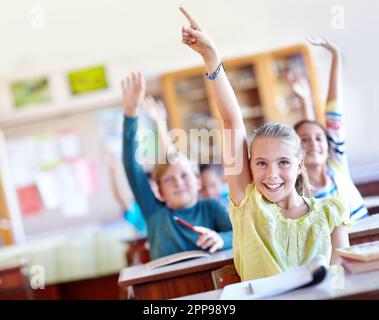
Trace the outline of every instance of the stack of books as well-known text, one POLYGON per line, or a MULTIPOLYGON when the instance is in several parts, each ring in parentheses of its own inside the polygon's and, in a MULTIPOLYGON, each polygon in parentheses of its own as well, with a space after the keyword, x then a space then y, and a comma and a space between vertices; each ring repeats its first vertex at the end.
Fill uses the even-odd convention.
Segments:
POLYGON ((367 272, 375 270, 379 270, 379 241, 375 241, 356 245, 345 248, 337 249, 338 254, 342 257, 342 264, 349 272, 354 273, 358 273, 367 272))

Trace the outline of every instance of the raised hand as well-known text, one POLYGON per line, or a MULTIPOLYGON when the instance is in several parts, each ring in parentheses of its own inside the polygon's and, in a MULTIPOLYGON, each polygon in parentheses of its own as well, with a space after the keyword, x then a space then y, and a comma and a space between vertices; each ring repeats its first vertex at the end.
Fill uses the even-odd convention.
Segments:
POLYGON ((328 90, 327 99, 327 103, 333 101, 339 101, 340 104, 342 104, 342 93, 341 95, 342 90, 341 69, 341 56, 338 47, 325 38, 320 39, 320 38, 313 36, 308 36, 308 40, 311 44, 316 46, 320 46, 328 50, 332 55, 332 61, 330 70, 328 90))
POLYGON ((195 230, 200 232, 202 233, 196 243, 199 246, 204 250, 208 249, 211 253, 212 253, 223 248, 224 244, 224 241, 220 235, 215 231, 208 228, 203 227, 199 226, 194 226, 195 230))
POLYGON ((141 105, 141 110, 143 110, 156 125, 159 121, 163 121, 166 122, 167 118, 167 114, 166 109, 162 101, 154 99, 152 96, 147 96, 142 100, 141 105))
POLYGON ((182 31, 182 42, 204 57, 206 57, 216 52, 215 46, 210 38, 204 30, 184 8, 180 7, 180 11, 184 14, 191 26, 183 26, 182 31))
POLYGON ((295 75, 291 74, 287 76, 288 81, 295 95, 302 99, 307 99, 311 97, 311 93, 309 85, 306 79, 302 77, 296 77, 295 75))
POLYGON ((308 35, 307 38, 308 42, 315 46, 320 46, 326 49, 333 54, 339 54, 339 50, 337 46, 324 37, 321 38, 313 35, 308 35))
POLYGON ((121 82, 123 99, 123 111, 125 116, 134 117, 137 115, 137 108, 142 98, 144 97, 145 93, 146 84, 144 79, 140 72, 135 73, 133 72, 126 77, 126 79, 121 82))

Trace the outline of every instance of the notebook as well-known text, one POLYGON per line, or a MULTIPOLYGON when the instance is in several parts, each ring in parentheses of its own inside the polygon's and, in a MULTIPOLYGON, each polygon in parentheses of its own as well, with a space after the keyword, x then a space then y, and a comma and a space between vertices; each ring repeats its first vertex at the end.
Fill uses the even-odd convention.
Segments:
POLYGON ((379 241, 373 241, 375 242, 361 243, 363 244, 354 245, 349 247, 336 249, 336 250, 341 257, 360 261, 369 261, 378 260, 379 258, 379 241))
POLYGON ((220 296, 219 300, 248 300, 261 299, 273 296, 302 287, 318 284, 324 279, 327 273, 328 265, 324 257, 318 256, 306 264, 278 274, 273 276, 238 283, 225 286, 220 296))
POLYGON ((161 267, 175 263, 191 259, 205 257, 210 257, 212 256, 208 253, 204 251, 198 250, 191 250, 193 251, 189 251, 181 252, 155 259, 145 264, 147 268, 153 269, 161 267))

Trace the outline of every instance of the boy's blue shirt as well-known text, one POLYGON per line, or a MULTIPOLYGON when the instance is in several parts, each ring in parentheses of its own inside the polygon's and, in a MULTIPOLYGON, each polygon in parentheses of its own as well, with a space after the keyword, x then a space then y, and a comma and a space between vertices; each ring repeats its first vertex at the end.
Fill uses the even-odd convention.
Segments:
POLYGON ((224 207, 216 200, 200 200, 192 207, 179 210, 172 210, 166 207, 165 204, 156 199, 151 188, 147 177, 141 165, 137 163, 135 156, 138 145, 136 139, 138 118, 124 117, 123 133, 123 162, 130 186, 147 224, 148 238, 150 249, 150 258, 153 259, 183 251, 194 250, 201 250, 201 247, 196 245, 199 235, 180 224, 173 219, 173 216, 178 216, 193 225, 206 227, 219 233, 224 241, 224 245, 223 249, 228 249, 232 247, 232 227, 228 213, 224 207))

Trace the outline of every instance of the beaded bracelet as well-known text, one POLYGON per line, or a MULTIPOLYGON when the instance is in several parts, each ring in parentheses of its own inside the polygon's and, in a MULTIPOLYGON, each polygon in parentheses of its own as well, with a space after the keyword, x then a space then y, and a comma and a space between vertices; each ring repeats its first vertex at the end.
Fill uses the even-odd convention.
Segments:
POLYGON ((209 75, 206 71, 206 74, 205 75, 208 80, 213 80, 219 77, 221 69, 222 66, 224 69, 223 62, 222 60, 216 69, 213 73, 209 75))

